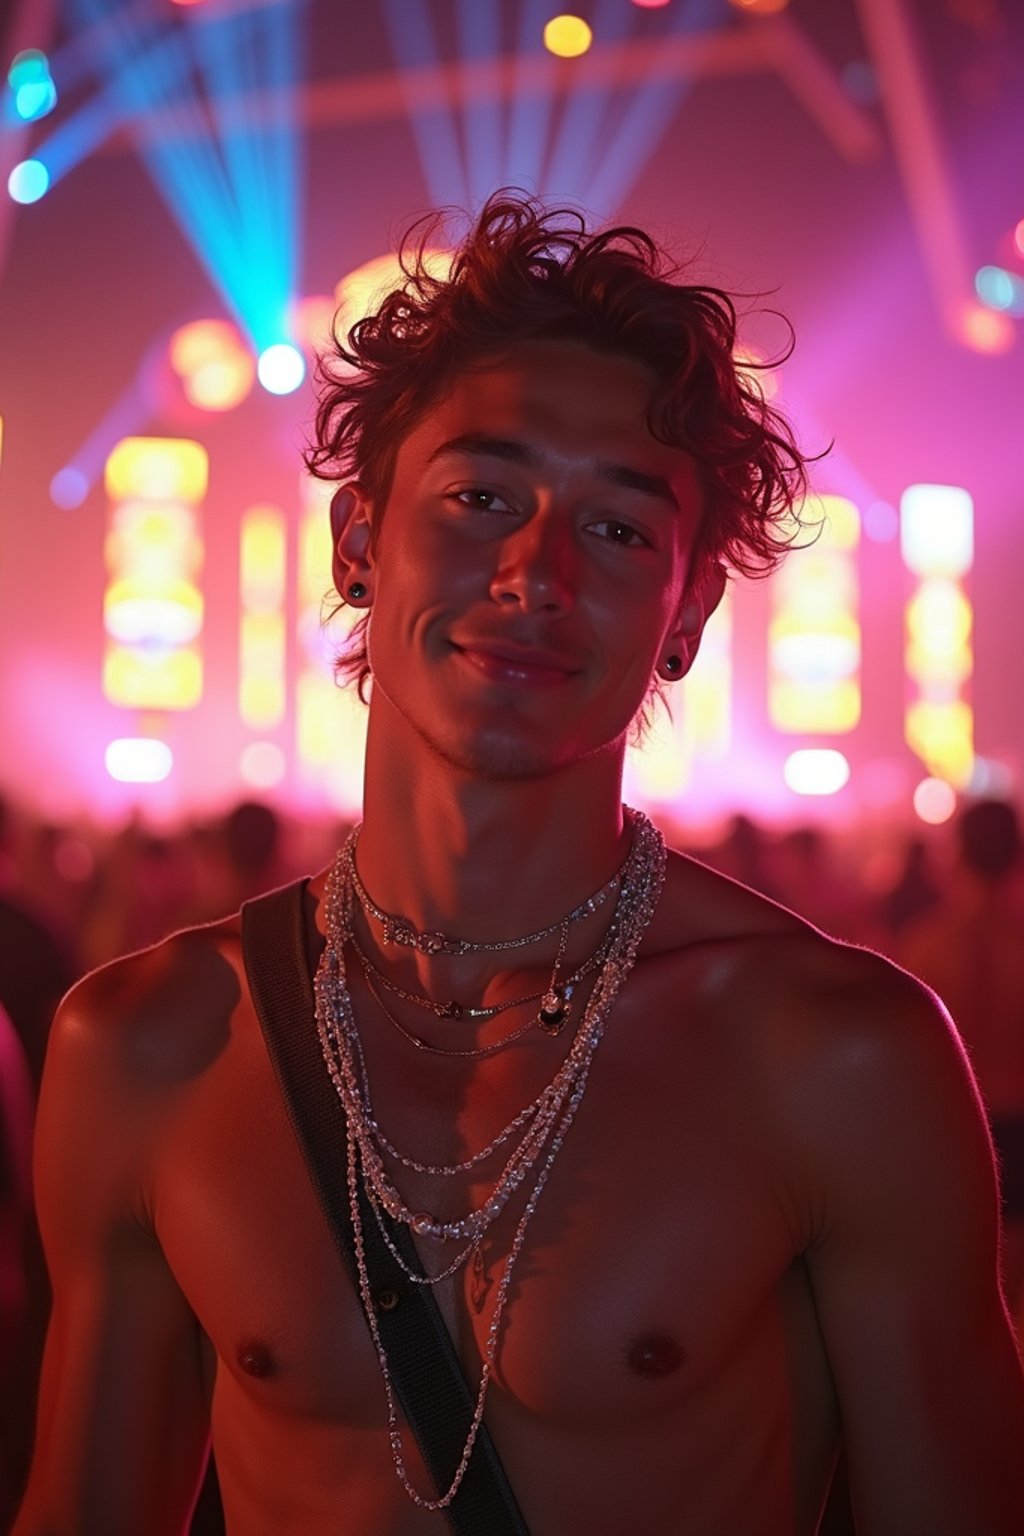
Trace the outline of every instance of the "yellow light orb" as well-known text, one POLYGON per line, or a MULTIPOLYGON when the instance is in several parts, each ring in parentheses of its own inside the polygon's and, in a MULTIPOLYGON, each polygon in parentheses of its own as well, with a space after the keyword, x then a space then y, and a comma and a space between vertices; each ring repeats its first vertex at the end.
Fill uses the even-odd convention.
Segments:
POLYGON ((543 38, 545 47, 554 55, 565 58, 579 57, 588 51, 593 41, 592 29, 582 18, 569 14, 561 14, 550 19, 544 27, 543 38))

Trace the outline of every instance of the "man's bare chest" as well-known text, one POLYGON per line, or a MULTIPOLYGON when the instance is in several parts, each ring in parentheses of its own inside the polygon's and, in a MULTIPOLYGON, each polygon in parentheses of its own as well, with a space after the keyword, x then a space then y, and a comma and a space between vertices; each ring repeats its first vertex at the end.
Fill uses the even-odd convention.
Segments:
MULTIPOLYGON (((809 1298, 794 1272, 793 1240, 760 1127, 744 1110, 743 1093, 713 1080, 719 1068, 692 1052, 687 1072, 671 1072, 613 1035, 630 1027, 629 1013, 613 1018, 576 1118, 527 1227, 509 1293, 495 1385, 495 1397, 550 1424, 593 1427, 681 1407, 744 1356, 774 1352, 773 1376, 790 1372, 789 1352, 805 1350, 809 1298)), ((377 1423, 382 1408, 379 1372, 357 1298, 326 1227, 254 1021, 242 1012, 230 1046, 183 1100, 158 1171, 158 1234, 176 1276, 224 1365, 241 1389, 282 1410, 343 1424, 377 1423)), ((525 1201, 525 1191, 438 1296, 470 1378, 476 1380, 501 1277, 525 1201)), ((432 1078, 426 1095, 441 1123, 451 1122, 453 1153, 492 1134, 503 1114, 499 1095, 485 1095, 478 1122, 463 1087, 446 1102, 443 1077, 432 1078)), ((481 1198, 493 1169, 483 1163, 448 1192, 452 1212, 481 1198)), ((434 1180, 401 1169, 413 1204, 443 1199, 434 1180)), ((402 1104, 383 1091, 381 1112, 400 1122, 402 1104)), ((424 1255, 434 1272, 448 1262, 448 1244, 424 1255)), ((337 1181, 344 1185, 344 1141, 339 1108, 337 1181)), ((422 1102, 410 1116, 413 1129, 422 1122, 422 1102)))

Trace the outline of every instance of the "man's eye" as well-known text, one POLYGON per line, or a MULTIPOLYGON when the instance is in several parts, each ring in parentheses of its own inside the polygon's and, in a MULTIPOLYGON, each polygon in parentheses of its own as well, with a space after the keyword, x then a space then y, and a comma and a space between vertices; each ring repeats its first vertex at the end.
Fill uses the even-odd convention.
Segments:
POLYGON ((497 493, 479 488, 469 488, 453 493, 453 499, 460 504, 473 510, 486 511, 506 512, 511 510, 509 503, 506 499, 497 493))
POLYGON ((590 525, 592 530, 601 537, 613 543, 633 547, 649 546, 649 541, 632 526, 622 521, 615 519, 607 519, 590 525))

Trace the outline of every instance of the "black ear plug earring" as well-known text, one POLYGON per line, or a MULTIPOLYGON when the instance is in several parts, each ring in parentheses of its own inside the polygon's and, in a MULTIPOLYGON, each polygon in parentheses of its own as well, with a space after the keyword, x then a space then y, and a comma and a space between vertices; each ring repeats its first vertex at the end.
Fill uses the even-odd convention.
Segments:
POLYGON ((664 665, 665 671, 671 674, 678 674, 682 668, 682 659, 677 655, 673 654, 666 657, 664 665))
POLYGON ((366 596, 366 586, 361 582, 356 581, 351 583, 347 590, 347 595, 350 600, 354 601, 358 601, 366 596))

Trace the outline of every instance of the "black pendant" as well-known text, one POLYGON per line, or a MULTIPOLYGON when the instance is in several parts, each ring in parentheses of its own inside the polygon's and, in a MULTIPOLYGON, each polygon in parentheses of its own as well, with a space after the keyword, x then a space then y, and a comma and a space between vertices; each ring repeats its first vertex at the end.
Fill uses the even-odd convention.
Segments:
POLYGON ((554 986, 543 998, 539 1012, 538 1021, 540 1028, 550 1035, 558 1035, 572 1008, 564 987, 554 986))

